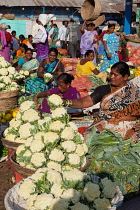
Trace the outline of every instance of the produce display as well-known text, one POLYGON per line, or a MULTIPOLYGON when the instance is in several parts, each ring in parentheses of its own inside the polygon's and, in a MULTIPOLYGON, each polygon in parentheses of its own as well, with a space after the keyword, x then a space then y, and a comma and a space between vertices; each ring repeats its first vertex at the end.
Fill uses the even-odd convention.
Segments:
POLYGON ((132 45, 131 44, 127 44, 127 48, 129 51, 129 62, 130 60, 133 64, 134 65, 140 65, 140 47, 136 48, 132 45))
POLYGON ((15 108, 16 109, 9 110, 5 112, 0 112, 0 122, 9 122, 14 118, 15 118, 18 112, 19 111, 15 108))
POLYGON ((36 171, 32 176, 23 180, 20 184, 17 190, 18 197, 19 196, 25 200, 22 203, 22 207, 24 207, 28 210, 36 210, 34 209, 44 210, 48 209, 49 210, 90 210, 88 209, 97 210, 109 210, 114 203, 120 201, 121 194, 116 184, 107 178, 101 179, 98 177, 94 177, 83 173, 76 169, 72 170, 59 172, 52 169, 45 168, 41 168, 36 171), (115 197, 115 202, 111 200, 115 197))
POLYGON ((101 134, 96 133, 96 129, 93 129, 91 133, 86 136, 86 143, 89 149, 89 153, 91 158, 91 165, 87 172, 91 173, 100 174, 101 176, 109 174, 108 175, 108 176, 113 178, 113 179, 117 184, 120 188, 124 195, 131 192, 138 191, 140 182, 140 152, 139 154, 140 148, 140 142, 136 143, 131 143, 132 139, 127 140, 123 140, 121 135, 120 135, 113 131, 109 130, 105 130, 100 133, 101 134))

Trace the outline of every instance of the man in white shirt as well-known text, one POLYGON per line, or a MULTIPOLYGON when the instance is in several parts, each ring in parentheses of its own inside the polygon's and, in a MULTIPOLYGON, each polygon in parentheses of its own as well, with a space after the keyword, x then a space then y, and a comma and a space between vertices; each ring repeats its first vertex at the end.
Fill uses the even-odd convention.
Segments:
POLYGON ((58 40, 60 40, 61 47, 62 49, 66 49, 67 51, 67 44, 69 40, 69 37, 67 37, 67 43, 65 43, 65 38, 68 25, 68 21, 63 21, 62 24, 64 25, 59 28, 58 40))

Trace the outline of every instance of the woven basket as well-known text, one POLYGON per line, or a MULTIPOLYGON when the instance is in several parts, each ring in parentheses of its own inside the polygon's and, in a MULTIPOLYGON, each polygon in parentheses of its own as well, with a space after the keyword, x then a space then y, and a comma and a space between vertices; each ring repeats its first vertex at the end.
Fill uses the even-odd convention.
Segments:
POLYGON ((7 19, 11 20, 15 19, 15 14, 6 14, 3 16, 7 19))
POLYGON ((130 35, 126 35, 123 37, 127 40, 134 40, 135 39, 135 35, 131 34, 130 35))
POLYGON ((29 176, 33 175, 36 171, 37 170, 33 170, 23 167, 16 162, 16 152, 14 152, 10 157, 11 164, 12 164, 16 172, 22 176, 22 177, 27 178, 29 176))
POLYGON ((81 15, 84 20, 94 20, 98 18, 101 12, 101 4, 99 0, 88 0, 84 1, 84 2, 81 8, 81 15))
POLYGON ((10 110, 13 106, 17 105, 17 100, 18 90, 13 90, 15 91, 0 91, 0 112, 10 110))
POLYGON ((1 138, 1 139, 3 146, 9 149, 16 150, 18 146, 19 146, 23 143, 12 142, 3 138, 1 138))
POLYGON ((101 15, 103 16, 99 16, 96 20, 92 21, 89 20, 85 22, 88 23, 86 24, 93 23, 95 24, 95 27, 97 27, 101 25, 106 19, 105 20, 105 15, 101 15))

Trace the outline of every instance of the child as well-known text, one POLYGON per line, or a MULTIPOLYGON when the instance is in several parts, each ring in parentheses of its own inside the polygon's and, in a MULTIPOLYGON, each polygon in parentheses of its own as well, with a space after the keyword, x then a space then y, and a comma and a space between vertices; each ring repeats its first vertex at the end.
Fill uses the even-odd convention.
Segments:
POLYGON ((119 56, 119 60, 124 62, 128 62, 129 61, 128 54, 129 56, 129 52, 127 48, 126 47, 126 43, 122 43, 121 46, 121 50, 118 52, 119 56))

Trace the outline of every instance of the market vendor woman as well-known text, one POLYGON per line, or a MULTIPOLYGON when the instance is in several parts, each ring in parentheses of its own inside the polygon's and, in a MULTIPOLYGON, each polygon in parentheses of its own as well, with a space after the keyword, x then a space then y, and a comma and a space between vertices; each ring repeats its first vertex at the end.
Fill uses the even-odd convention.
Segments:
MULTIPOLYGON (((39 109, 40 113, 42 114, 43 112, 48 113, 50 113, 50 108, 47 102, 46 98, 51 95, 54 94, 60 95, 63 99, 66 99, 71 100, 80 98, 80 94, 76 89, 75 87, 71 87, 71 83, 73 79, 74 81, 74 76, 70 74, 66 73, 61 73, 63 74, 59 75, 57 79, 58 87, 50 90, 49 91, 45 91, 40 93, 32 99, 38 103, 38 99, 40 98, 44 98, 44 100, 43 100, 40 108, 39 109)), ((82 112, 78 109, 74 109, 70 108, 68 109, 68 113, 82 112)))
POLYGON ((140 77, 136 77, 127 83, 127 80, 130 75, 129 66, 124 62, 117 62, 111 67, 110 80, 110 84, 97 87, 92 94, 80 99, 76 100, 68 101, 64 101, 65 105, 74 108, 86 108, 92 106, 100 101, 100 108, 98 117, 93 122, 97 128, 101 131, 105 129, 117 130, 125 139, 132 137, 134 142, 140 138, 140 133, 133 128, 140 114, 140 77), (96 126, 96 122, 98 125, 96 126))

